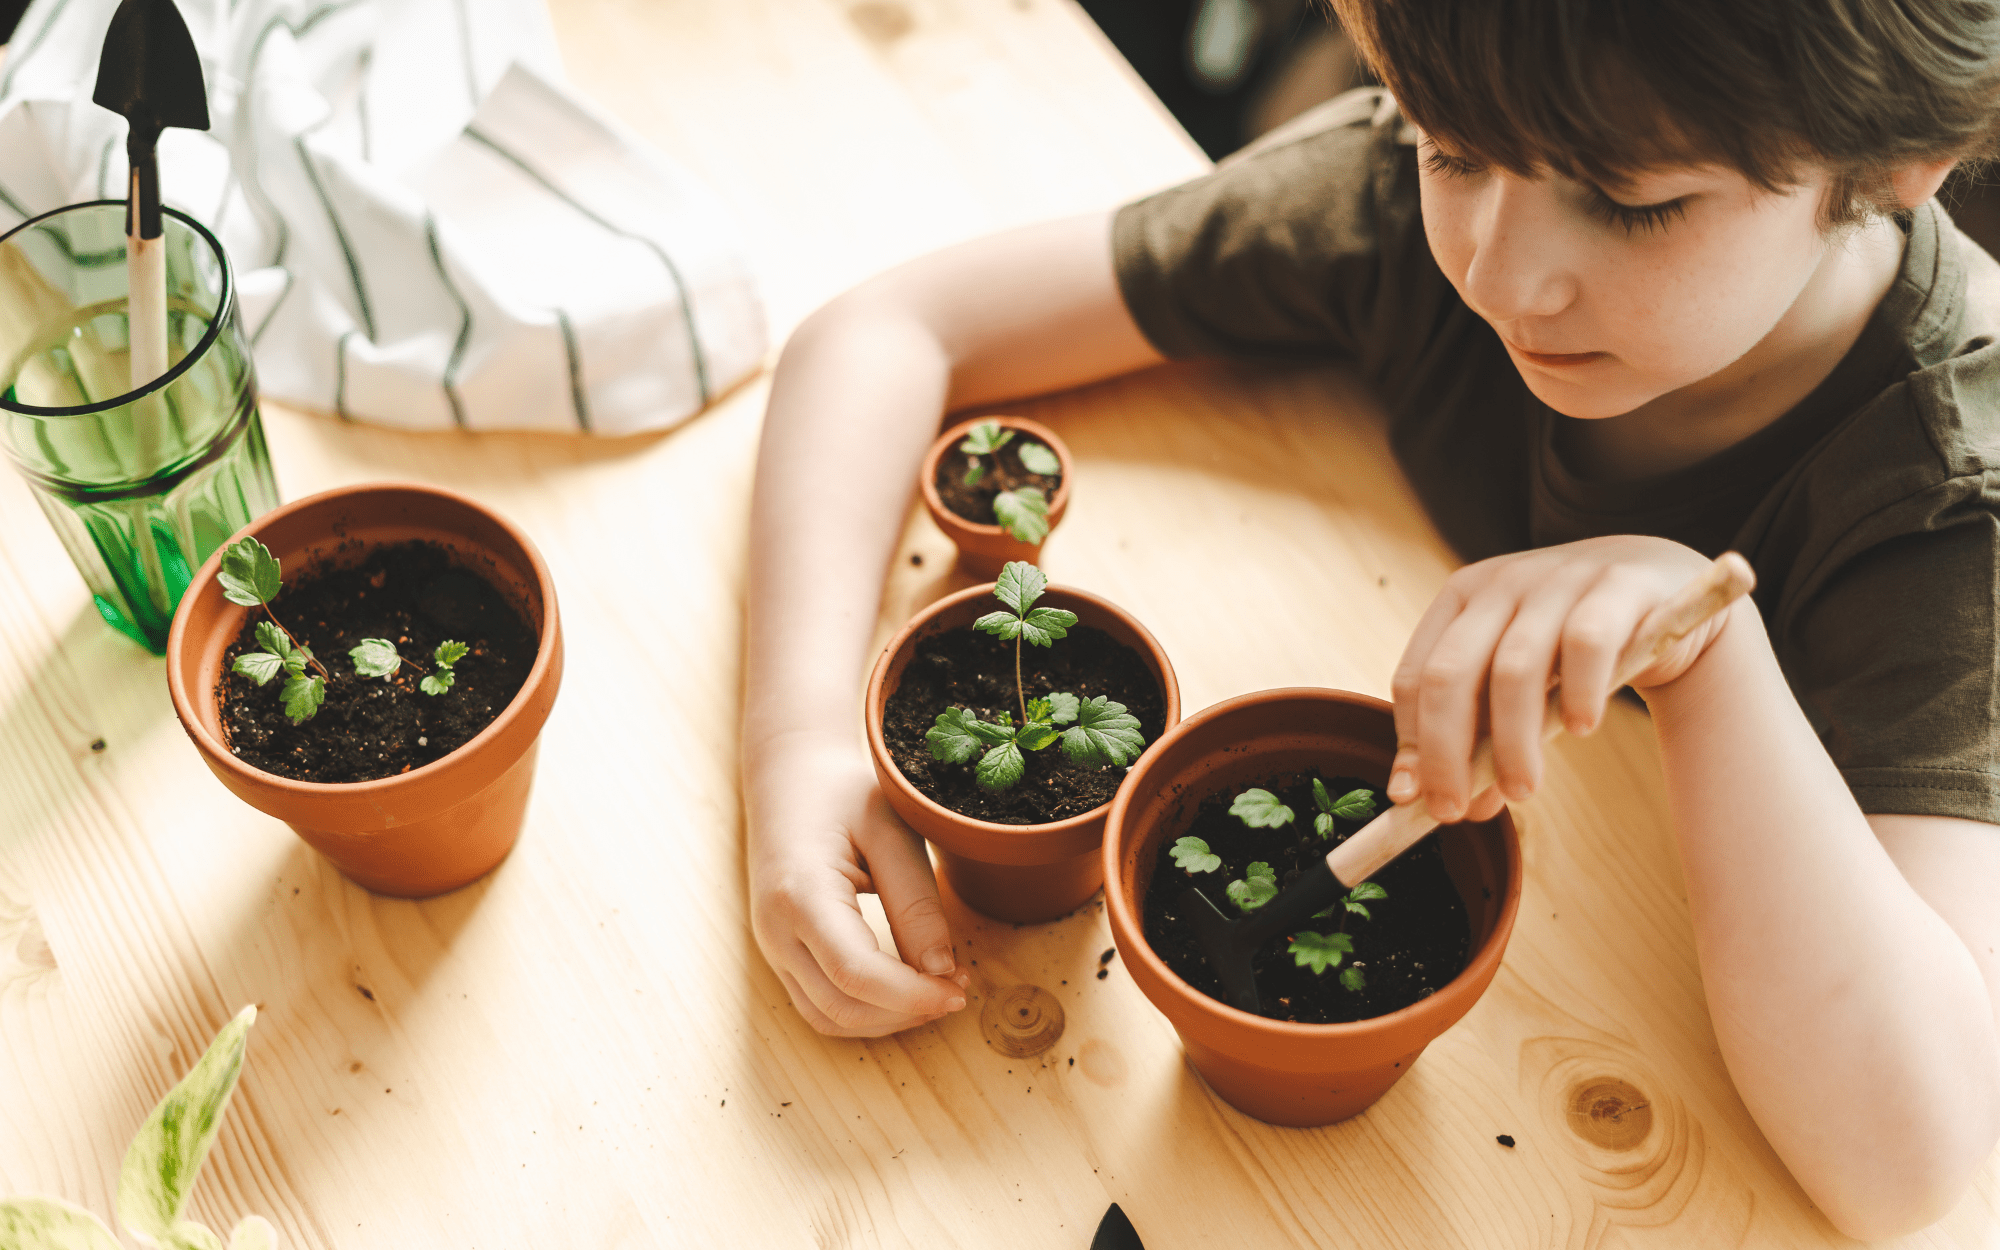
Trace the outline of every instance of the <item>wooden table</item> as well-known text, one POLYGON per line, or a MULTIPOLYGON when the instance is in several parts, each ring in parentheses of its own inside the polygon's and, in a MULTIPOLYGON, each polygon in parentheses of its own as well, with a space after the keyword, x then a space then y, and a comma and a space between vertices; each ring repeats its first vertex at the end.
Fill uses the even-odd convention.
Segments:
MULTIPOLYGON (((271 444, 289 498, 341 483, 413 475, 487 498, 534 534, 558 579, 570 646, 566 686, 545 734, 531 821, 513 857, 482 883, 422 904, 371 897, 212 781, 172 717, 160 664, 105 628, 22 484, 0 474, 0 1194, 50 1192, 111 1215, 116 1168, 131 1131, 239 1005, 262 1003, 245 1076, 191 1210, 216 1228, 260 1211, 293 1247, 931 1246, 1080 1248, 1112 1199, 1153 1246, 1815 1246, 1841 1241, 1792 1183, 1735 1097, 1709 1030, 1651 734, 1642 712, 1620 705, 1602 734, 1556 748, 1543 796, 1520 809, 1529 873, 1521 920, 1493 990, 1373 1111, 1329 1130, 1274 1130, 1220 1105, 1183 1064, 1176 1038, 1115 962, 1096 979, 1109 931, 1099 908, 1023 930, 953 912, 980 1001, 942 1024, 880 1041, 828 1041, 803 1026, 748 936, 735 759, 746 506, 765 383, 755 382, 670 436, 627 440, 397 434, 266 407, 271 444), (1007 1059, 982 1034, 980 1003, 1020 983, 1057 995, 1068 1030, 1039 1058, 1007 1059)), ((599 101, 710 180, 750 228, 777 332, 853 281, 930 247, 1022 221, 1107 205, 1200 172, 1206 163, 1082 16, 1063 0, 563 0, 554 15, 573 74, 599 101)), ((1081 463, 1075 505, 1044 556, 1053 577, 1105 593, 1148 623, 1174 658, 1189 709, 1260 687, 1315 683, 1383 694, 1402 640, 1452 564, 1392 466, 1365 396, 1339 371, 1172 368, 1023 406, 1066 437, 1081 463), (1187 589, 1205 582, 1261 607, 1248 617, 1187 589)), ((961 584, 930 522, 914 516, 881 612, 884 634, 923 602, 961 584)), ((1971 1247, 2000 1243, 1992 1169, 1954 1215, 1906 1245, 1971 1247)))

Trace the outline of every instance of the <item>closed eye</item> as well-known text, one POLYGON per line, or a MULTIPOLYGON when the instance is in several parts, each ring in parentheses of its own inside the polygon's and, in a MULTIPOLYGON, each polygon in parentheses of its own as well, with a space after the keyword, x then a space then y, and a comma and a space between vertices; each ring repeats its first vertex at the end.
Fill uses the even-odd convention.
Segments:
POLYGON ((1629 234, 1643 230, 1649 234, 1655 230, 1664 230, 1673 222, 1685 218, 1690 197, 1685 196, 1649 205, 1626 205, 1612 199, 1600 189, 1589 186, 1589 211, 1601 220, 1621 227, 1629 234))

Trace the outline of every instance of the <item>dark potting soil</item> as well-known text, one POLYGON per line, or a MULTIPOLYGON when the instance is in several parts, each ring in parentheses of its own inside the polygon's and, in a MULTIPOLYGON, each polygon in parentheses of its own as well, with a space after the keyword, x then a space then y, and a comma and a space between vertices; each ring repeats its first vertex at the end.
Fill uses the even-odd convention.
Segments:
POLYGON ((333 675, 317 714, 296 727, 283 713, 282 674, 262 687, 232 669, 237 655, 256 649, 255 624, 266 616, 254 610, 225 655, 225 676, 217 691, 226 740, 239 759, 266 772, 291 779, 324 783, 360 782, 396 775, 438 760, 472 739, 505 709, 523 685, 537 655, 537 635, 498 591, 434 542, 413 542, 374 549, 360 564, 345 569, 309 568, 301 575, 288 570, 285 587, 270 607, 280 623, 333 675), (405 661, 389 679, 358 676, 348 652, 365 638, 389 639, 405 661), (419 692, 419 681, 435 669, 434 650, 445 640, 465 642, 471 650, 453 666, 455 684, 436 697, 419 692))
MULTIPOLYGON (((1023 778, 1007 791, 992 794, 976 786, 974 762, 955 764, 933 759, 925 738, 939 714, 954 706, 969 708, 983 720, 996 721, 1000 712, 1021 717, 1014 676, 1015 644, 968 628, 949 630, 920 640, 884 710, 884 739, 895 764, 918 790, 944 807, 973 818, 998 824, 1042 824, 1079 816, 1110 800, 1128 769, 1122 767, 1090 768, 1069 763, 1059 744, 1026 753, 1023 778)), ((1156 677, 1139 654, 1098 629, 1079 625, 1049 648, 1021 646, 1022 683, 1028 700, 1063 691, 1086 700, 1100 695, 1122 704, 1138 719, 1145 742, 1152 743, 1164 730, 1165 701, 1156 677)))
POLYGON ((986 472, 976 485, 968 487, 963 482, 970 457, 954 448, 941 458, 935 479, 935 485, 941 500, 950 511, 967 520, 980 524, 997 524, 992 501, 1001 492, 1027 486, 1039 487, 1052 503, 1062 476, 1031 473, 1019 462, 1018 449, 1024 442, 1037 442, 1019 431, 996 453, 978 458, 986 465, 986 472))
MULTIPOLYGON (((1372 1018, 1409 1006, 1446 985, 1469 960, 1470 933, 1466 909, 1447 872, 1436 839, 1425 839, 1371 878, 1387 892, 1386 898, 1364 901, 1372 918, 1348 914, 1345 930, 1354 940, 1354 951, 1341 966, 1320 974, 1296 965, 1287 936, 1273 937, 1253 960, 1262 1016, 1301 1023, 1340 1023, 1372 1018), (1362 969, 1366 983, 1360 992, 1349 991, 1339 981, 1339 972, 1351 964, 1362 969)), ((1315 832, 1311 774, 1288 773, 1252 783, 1277 795, 1295 813, 1291 822, 1277 828, 1250 828, 1228 812, 1236 795, 1252 786, 1235 787, 1202 800, 1189 827, 1162 840, 1143 910, 1145 939, 1178 976, 1208 996, 1224 1001, 1223 990, 1184 916, 1181 896, 1192 883, 1228 918, 1245 915, 1225 893, 1228 883, 1243 879, 1248 864, 1260 860, 1272 866, 1281 890, 1367 822, 1336 818, 1332 839, 1323 839, 1315 832), (1200 837, 1222 861, 1220 869, 1191 875, 1173 862, 1172 846, 1182 836, 1200 837)), ((1364 780, 1320 775, 1334 799, 1360 787, 1374 790, 1378 813, 1388 805, 1378 786, 1364 780)), ((1305 927, 1330 935, 1340 927, 1339 912, 1305 927)))

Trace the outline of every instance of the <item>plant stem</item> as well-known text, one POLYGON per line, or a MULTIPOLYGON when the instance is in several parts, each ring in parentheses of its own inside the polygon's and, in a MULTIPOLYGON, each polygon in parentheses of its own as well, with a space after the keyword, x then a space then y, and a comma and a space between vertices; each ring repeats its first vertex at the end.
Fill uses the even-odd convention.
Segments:
MULTIPOLYGON (((277 620, 267 602, 261 604, 272 623, 283 633, 296 649, 300 647, 297 637, 277 620)), ((323 679, 330 684, 332 679, 330 672, 308 651, 308 662, 319 671, 323 679)))
POLYGON ((1021 723, 1026 726, 1029 719, 1027 713, 1021 671, 1021 636, 1017 633, 1015 663, 1017 690, 1017 700, 1019 698, 1022 718, 1021 723))

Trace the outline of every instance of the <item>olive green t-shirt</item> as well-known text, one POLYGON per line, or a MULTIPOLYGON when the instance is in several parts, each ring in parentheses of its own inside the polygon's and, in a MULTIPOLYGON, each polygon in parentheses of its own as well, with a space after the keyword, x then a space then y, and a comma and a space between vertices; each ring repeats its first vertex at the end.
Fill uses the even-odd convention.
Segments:
POLYGON ((1910 214, 1902 271, 1845 360, 1793 410, 1747 440, 1688 468, 1641 480, 1597 481, 1572 471, 1559 452, 1565 418, 1533 397, 1490 326, 1465 306, 1433 260, 1421 225, 1413 134, 1379 88, 1336 99, 1208 176, 1122 208, 1114 221, 1113 250, 1124 301, 1150 342, 1170 357, 1231 355, 1352 361, 1386 404, 1392 449, 1443 535, 1468 559, 1616 533, 1664 536, 1712 556, 1735 548, 1756 567, 1758 604, 1790 687, 1865 812, 1950 815, 2000 823, 2000 714, 1995 619, 2000 561, 2000 268, 1930 203, 1910 214))

